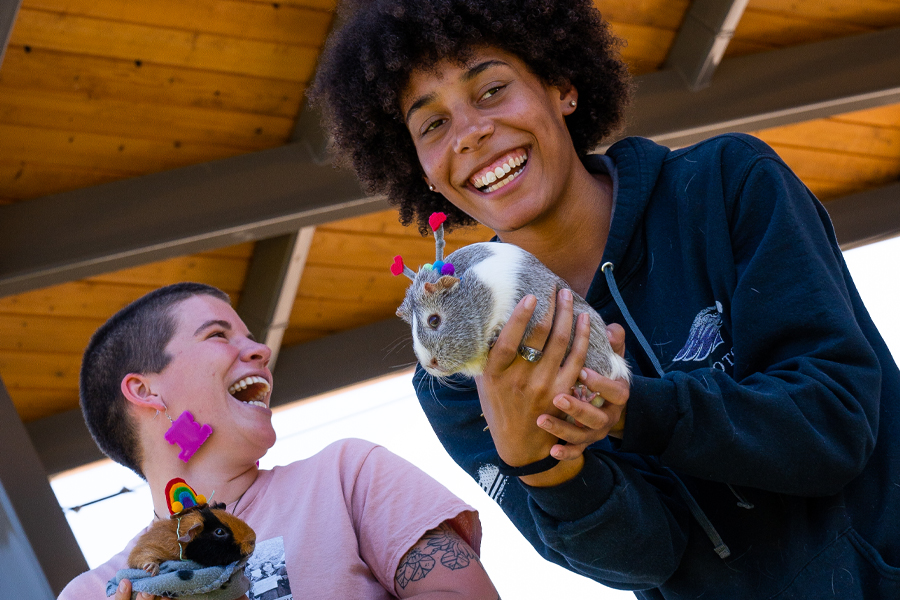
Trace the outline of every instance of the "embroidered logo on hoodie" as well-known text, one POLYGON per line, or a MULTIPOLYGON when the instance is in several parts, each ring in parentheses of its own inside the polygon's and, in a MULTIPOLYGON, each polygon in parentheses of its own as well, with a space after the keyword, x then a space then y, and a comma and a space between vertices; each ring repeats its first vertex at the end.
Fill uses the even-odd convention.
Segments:
POLYGON ((705 308, 697 314, 692 324, 686 343, 674 358, 672 362, 681 361, 702 361, 707 359, 713 350, 724 342, 719 331, 722 325, 722 304, 716 300, 715 306, 705 308))

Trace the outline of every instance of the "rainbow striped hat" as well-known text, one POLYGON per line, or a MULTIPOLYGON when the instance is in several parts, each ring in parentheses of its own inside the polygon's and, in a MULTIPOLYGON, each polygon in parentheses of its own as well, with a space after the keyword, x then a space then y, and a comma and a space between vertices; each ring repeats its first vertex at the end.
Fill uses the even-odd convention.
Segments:
POLYGON ((168 482, 165 491, 169 512, 173 516, 193 508, 201 508, 206 504, 207 500, 205 496, 199 495, 181 478, 174 478, 168 482))

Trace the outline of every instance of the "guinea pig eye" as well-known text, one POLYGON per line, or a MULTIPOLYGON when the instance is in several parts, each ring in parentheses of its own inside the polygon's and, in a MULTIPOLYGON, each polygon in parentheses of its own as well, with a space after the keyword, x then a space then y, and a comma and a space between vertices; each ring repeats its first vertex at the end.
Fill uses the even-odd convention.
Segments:
POLYGON ((427 322, 429 326, 433 329, 437 329, 441 323, 441 319, 439 315, 433 314, 428 317, 427 322))
POLYGON ((214 536, 221 538, 227 537, 227 534, 224 528, 218 527, 213 533, 214 536))

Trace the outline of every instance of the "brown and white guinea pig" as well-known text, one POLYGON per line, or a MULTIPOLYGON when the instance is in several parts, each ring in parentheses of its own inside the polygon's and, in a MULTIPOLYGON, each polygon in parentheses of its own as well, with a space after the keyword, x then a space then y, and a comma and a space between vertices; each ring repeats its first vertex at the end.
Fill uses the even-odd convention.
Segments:
POLYGON ((179 520, 176 516, 155 521, 139 539, 128 557, 128 567, 145 570, 153 575, 159 574, 160 563, 170 560, 188 559, 204 566, 223 566, 250 556, 254 552, 256 535, 252 528, 242 520, 224 510, 224 504, 215 504, 211 507, 205 504, 200 507, 184 512, 179 520))
MULTIPOLYGON (((443 275, 427 266, 419 269, 396 314, 411 325, 414 351, 422 367, 435 377, 445 377, 457 373, 475 377, 483 372, 489 351, 519 301, 528 293, 536 296, 537 304, 525 334, 526 338, 553 308, 553 300, 558 290, 571 287, 530 253, 512 244, 491 242, 468 245, 447 256, 443 262, 453 264, 454 275, 443 275)), ((584 366, 610 378, 631 379, 630 369, 626 361, 611 349, 603 319, 583 298, 573 292, 575 314, 589 313, 591 323, 590 343, 584 366)), ((598 405, 603 401, 599 397, 593 402, 598 405)), ((572 337, 576 327, 573 319, 572 337)))

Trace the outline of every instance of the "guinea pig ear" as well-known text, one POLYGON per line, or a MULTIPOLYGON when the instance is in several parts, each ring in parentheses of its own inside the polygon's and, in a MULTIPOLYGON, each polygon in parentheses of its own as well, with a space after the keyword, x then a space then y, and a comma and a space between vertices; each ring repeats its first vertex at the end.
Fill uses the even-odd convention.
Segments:
POLYGON ((200 522, 196 522, 183 534, 178 539, 178 541, 184 543, 188 543, 192 541, 202 530, 202 525, 200 522))
POLYGON ((458 285, 460 281, 458 278, 448 275, 444 275, 435 283, 431 283, 429 282, 424 284, 425 293, 431 294, 444 291, 449 291, 453 289, 458 285))
POLYGON ((397 310, 395 314, 408 324, 411 324, 409 306, 409 301, 406 297, 403 302, 397 310))

